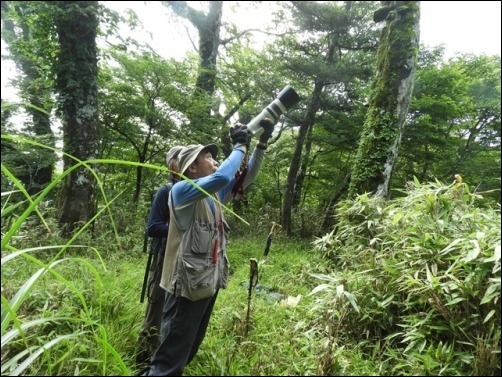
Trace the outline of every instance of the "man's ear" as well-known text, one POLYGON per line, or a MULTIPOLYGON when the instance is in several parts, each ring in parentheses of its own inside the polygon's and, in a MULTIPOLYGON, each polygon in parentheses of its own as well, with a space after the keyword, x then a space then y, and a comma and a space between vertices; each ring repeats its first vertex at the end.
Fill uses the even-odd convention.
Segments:
POLYGON ((187 170, 189 171, 187 172, 194 173, 196 172, 196 163, 194 162, 190 164, 187 170))

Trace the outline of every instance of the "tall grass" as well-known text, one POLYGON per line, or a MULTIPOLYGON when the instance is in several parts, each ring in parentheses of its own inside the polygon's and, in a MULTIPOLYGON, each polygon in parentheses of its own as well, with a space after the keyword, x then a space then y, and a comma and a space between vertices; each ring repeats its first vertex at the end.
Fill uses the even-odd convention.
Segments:
MULTIPOLYGON (((83 244, 78 246, 74 243, 80 238, 85 239, 85 230, 106 211, 109 216, 109 222, 114 234, 114 242, 120 245, 121 239, 118 234, 110 206, 120 195, 108 201, 103 183, 92 166, 97 164, 118 163, 134 166, 139 165, 131 162, 104 160, 81 161, 71 156, 77 163, 55 178, 45 189, 34 198, 29 195, 16 177, 2 164, 2 172, 17 190, 2 194, 2 223, 11 216, 15 219, 8 229, 2 229, 2 323, 1 327, 2 341, 2 374, 16 375, 25 374, 88 374, 90 369, 92 374, 111 375, 115 374, 130 375, 131 371, 109 340, 107 329, 102 325, 103 305, 109 287, 103 284, 101 275, 107 271, 99 249, 83 244), (57 231, 52 232, 46 220, 37 208, 54 188, 72 171, 83 167, 90 170, 96 179, 104 204, 94 217, 81 226, 66 243, 46 246, 24 247, 26 241, 16 237, 26 225, 28 218, 35 212, 53 238, 47 237, 43 242, 53 243, 57 237, 57 231), (26 205, 25 209, 17 203, 10 204, 9 197, 16 191, 24 194, 26 205), (79 249, 94 252, 94 259, 75 256, 70 251, 79 249), (50 292, 55 290, 65 297, 54 297, 50 292), (8 275, 12 278, 7 281, 4 277, 8 275), (36 254, 42 254, 42 258, 36 258, 36 254), (20 286, 15 285, 23 280, 20 286), (46 278, 49 274, 52 280, 46 278)), ((31 144, 39 147, 52 149, 34 141, 2 134, 2 139, 31 144)), ((167 170, 161 167, 144 164, 148 168, 167 170)))

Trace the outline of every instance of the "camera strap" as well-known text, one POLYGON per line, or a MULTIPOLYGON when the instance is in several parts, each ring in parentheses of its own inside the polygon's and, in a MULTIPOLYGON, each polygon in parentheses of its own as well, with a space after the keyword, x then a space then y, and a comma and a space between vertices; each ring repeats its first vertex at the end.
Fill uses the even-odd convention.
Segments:
POLYGON ((243 183, 247 174, 248 168, 248 152, 246 151, 245 155, 240 168, 236 173, 235 175, 236 181, 232 189, 232 193, 234 198, 239 194, 239 195, 244 196, 245 194, 244 190, 243 183))

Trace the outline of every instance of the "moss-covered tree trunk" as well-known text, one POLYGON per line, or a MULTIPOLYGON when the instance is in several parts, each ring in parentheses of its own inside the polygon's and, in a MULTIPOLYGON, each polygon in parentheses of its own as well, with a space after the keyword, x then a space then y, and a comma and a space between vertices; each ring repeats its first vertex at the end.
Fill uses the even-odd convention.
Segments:
MULTIPOLYGON (((62 1, 57 3, 60 13, 56 20, 58 34, 60 45, 60 52, 57 67, 57 88, 59 100, 59 110, 63 128, 64 152, 81 160, 86 160, 95 158, 98 152, 97 69, 97 53, 96 38, 98 23, 97 13, 98 1, 62 1)), ((59 212, 59 222, 64 233, 70 234, 80 222, 85 223, 93 217, 96 211, 96 185, 95 178, 87 168, 80 167, 70 173, 64 184, 60 195, 59 212)), ((64 170, 70 169, 76 162, 71 157, 63 156, 64 170)))
POLYGON ((349 190, 349 196, 370 192, 380 197, 387 197, 389 192, 389 185, 397 158, 405 121, 412 93, 414 76, 419 46, 419 32, 420 6, 418 1, 382 1, 384 7, 376 12, 374 18, 376 22, 385 20, 386 24, 382 32, 379 47, 377 53, 378 64, 376 77, 374 81, 368 109, 351 178, 349 190))

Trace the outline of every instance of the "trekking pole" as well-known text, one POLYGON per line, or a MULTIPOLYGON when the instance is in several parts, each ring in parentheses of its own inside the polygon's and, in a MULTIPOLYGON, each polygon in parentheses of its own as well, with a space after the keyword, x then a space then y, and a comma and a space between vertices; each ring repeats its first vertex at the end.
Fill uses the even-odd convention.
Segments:
POLYGON ((272 226, 267 238, 266 242, 266 246, 264 252, 264 257, 266 258, 268 255, 270 248, 270 247, 272 240, 272 236, 278 233, 282 230, 282 226, 281 225, 274 222, 272 222, 272 226))
MULTIPOLYGON (((152 261, 153 254, 153 250, 150 250, 148 257, 144 276, 142 288, 140 298, 140 303, 143 303, 148 281, 149 274, 152 261)), ((148 215, 147 218, 147 225, 145 228, 144 236, 143 249, 143 253, 147 253, 148 241, 148 215)), ((151 198, 150 209, 153 203, 154 195, 154 194, 151 195, 151 198)))
MULTIPOLYGON (((259 270, 258 261, 254 258, 250 258, 250 274, 248 292, 248 303, 246 319, 246 328, 245 335, 247 336, 249 331, 250 323, 251 300, 252 296, 252 292, 253 288, 257 285, 259 277, 259 270)), ((277 234, 282 228, 282 225, 272 222, 272 226, 267 238, 263 258, 266 259, 270 250, 273 235, 277 234)))
POLYGON ((248 297, 248 302, 246 320, 246 325, 245 336, 247 336, 249 331, 250 323, 250 313, 252 293, 253 287, 255 287, 258 281, 258 263, 256 259, 254 258, 250 258, 250 274, 249 278, 248 297))
POLYGON ((262 277, 263 273, 262 272, 263 266, 266 262, 269 253, 272 240, 274 235, 278 233, 282 230, 282 226, 281 225, 274 222, 272 222, 271 230, 270 231, 267 237, 264 251, 262 259, 259 262, 257 267, 258 271, 257 274, 258 274, 262 277))
MULTIPOLYGON (((140 299, 140 303, 143 303, 147 285, 148 281, 149 273, 153 254, 151 250, 150 252, 147 261, 144 277, 143 282, 140 299)), ((146 228, 145 230, 144 240, 143 247, 143 253, 147 253, 148 237, 148 232, 146 228)))

